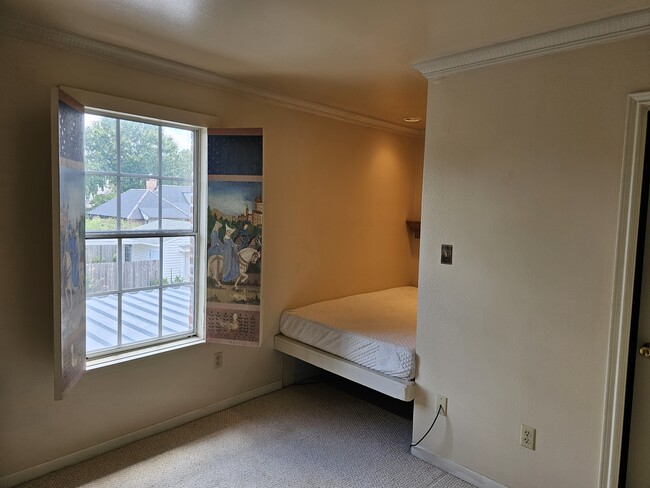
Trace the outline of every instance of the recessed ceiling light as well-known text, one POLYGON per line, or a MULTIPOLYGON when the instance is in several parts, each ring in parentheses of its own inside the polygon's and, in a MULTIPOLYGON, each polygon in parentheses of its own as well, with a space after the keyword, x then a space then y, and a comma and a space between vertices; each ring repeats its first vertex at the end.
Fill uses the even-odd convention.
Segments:
POLYGON ((409 123, 414 123, 421 122, 422 120, 422 118, 418 117, 411 116, 407 117, 405 117, 404 116, 403 121, 409 123))

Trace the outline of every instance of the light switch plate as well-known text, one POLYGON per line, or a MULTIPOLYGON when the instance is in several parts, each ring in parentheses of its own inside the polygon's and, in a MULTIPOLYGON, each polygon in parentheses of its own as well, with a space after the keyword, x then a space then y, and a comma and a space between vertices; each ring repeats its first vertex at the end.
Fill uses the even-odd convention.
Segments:
POLYGON ((453 245, 443 244, 441 250, 441 264, 445 264, 452 265, 453 245))

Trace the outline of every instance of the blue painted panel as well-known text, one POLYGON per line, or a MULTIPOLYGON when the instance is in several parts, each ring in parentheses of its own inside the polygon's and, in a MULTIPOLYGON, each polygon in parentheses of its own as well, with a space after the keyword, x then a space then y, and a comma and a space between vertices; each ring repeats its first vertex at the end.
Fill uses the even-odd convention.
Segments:
POLYGON ((60 301, 60 315, 55 323, 55 399, 62 399, 65 394, 81 377, 85 370, 86 345, 85 288, 84 280, 85 256, 85 228, 84 169, 83 165, 84 149, 84 115, 81 105, 74 107, 74 100, 57 91, 58 153, 58 174, 53 179, 53 193, 59 198, 59 215, 52 220, 59 237, 59 249, 54 264, 58 269, 60 280, 60 289, 56 296, 60 301))
POLYGON ((213 175, 262 175, 262 157, 263 149, 262 136, 226 135, 208 135, 208 174, 213 175))
POLYGON ((63 101, 59 99, 59 153, 61 157, 79 162, 83 161, 84 155, 84 121, 83 112, 80 112, 63 101))

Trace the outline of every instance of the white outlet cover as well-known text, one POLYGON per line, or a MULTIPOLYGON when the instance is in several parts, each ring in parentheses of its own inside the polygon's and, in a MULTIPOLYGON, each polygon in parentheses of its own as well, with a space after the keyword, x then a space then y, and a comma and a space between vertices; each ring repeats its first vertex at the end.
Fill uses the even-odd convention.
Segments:
POLYGON ((525 424, 521 424, 520 444, 521 446, 535 451, 536 435, 536 429, 532 427, 525 424))
POLYGON ((435 412, 437 413, 440 407, 441 406, 442 406, 442 410, 440 412, 440 416, 447 416, 448 407, 447 402, 447 397, 446 397, 442 395, 436 395, 435 412))
POLYGON ((221 368, 223 365, 223 353, 221 352, 215 352, 213 358, 213 368, 216 369, 221 368))

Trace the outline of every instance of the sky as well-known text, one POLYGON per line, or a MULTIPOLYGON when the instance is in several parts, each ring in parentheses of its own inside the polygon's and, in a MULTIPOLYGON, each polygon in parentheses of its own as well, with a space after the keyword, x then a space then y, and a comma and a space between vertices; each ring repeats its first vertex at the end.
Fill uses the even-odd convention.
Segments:
POLYGON ((242 214, 245 210, 248 205, 249 211, 253 210, 255 197, 262 196, 262 182, 238 182, 216 181, 208 181, 208 203, 211 208, 215 208, 226 215, 235 216, 242 214))

